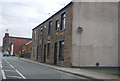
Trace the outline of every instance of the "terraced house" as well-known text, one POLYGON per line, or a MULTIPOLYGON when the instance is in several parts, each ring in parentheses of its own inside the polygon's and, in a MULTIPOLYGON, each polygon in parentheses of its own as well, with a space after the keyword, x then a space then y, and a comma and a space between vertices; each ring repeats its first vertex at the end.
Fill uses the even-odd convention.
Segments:
POLYGON ((33 52, 31 56, 33 60, 37 60, 41 62, 63 66, 68 67, 72 66, 79 67, 94 67, 98 66, 103 67, 118 67, 118 3, 116 2, 71 2, 59 11, 43 22, 33 29, 32 39, 33 43, 33 52))

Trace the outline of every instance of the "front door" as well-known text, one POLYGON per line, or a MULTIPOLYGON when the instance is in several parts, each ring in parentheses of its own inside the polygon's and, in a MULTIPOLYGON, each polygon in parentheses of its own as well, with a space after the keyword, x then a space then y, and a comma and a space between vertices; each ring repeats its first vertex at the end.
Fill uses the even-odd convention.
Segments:
POLYGON ((44 64, 46 61, 46 45, 44 45, 44 64))
POLYGON ((57 43, 55 43, 54 46, 54 63, 56 66, 57 62, 57 43))
POLYGON ((39 47, 38 45, 36 49, 37 55, 37 61, 39 58, 39 47))

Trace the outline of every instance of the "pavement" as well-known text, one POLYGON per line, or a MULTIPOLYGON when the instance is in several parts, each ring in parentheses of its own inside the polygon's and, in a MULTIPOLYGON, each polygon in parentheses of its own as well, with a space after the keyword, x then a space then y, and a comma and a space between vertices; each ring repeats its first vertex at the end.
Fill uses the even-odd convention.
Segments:
POLYGON ((59 67, 60 66, 51 65, 43 63, 39 63, 39 62, 28 59, 20 58, 23 60, 35 63, 39 64, 43 66, 44 66, 57 70, 68 73, 79 76, 86 78, 95 80, 96 81, 100 79, 104 79, 105 80, 106 79, 118 81, 120 80, 120 77, 118 76, 107 74, 96 72, 90 71, 85 69, 73 68, 59 67))

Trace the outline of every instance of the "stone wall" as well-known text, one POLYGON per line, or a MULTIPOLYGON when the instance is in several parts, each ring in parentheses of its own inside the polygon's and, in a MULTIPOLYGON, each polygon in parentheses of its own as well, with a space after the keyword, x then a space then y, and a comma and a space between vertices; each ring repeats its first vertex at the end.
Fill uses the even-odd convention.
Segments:
MULTIPOLYGON (((45 61, 46 59, 45 63, 54 64, 54 44, 57 43, 57 65, 61 66, 65 66, 67 67, 71 66, 71 61, 72 45, 72 36, 71 38, 72 34, 72 6, 70 5, 72 5, 71 3, 68 7, 64 8, 56 13, 56 14, 51 17, 42 23, 36 28, 32 31, 34 32, 34 30, 37 30, 38 32, 37 34, 39 35, 37 39, 38 41, 38 42, 34 40, 33 40, 33 50, 34 50, 33 52, 36 57, 37 55, 36 51, 38 51, 38 55, 40 55, 40 58, 38 58, 38 61, 43 62, 44 62, 44 45, 46 45, 46 52, 45 57, 46 57, 45 61), (66 14, 66 20, 65 29, 64 31, 60 31, 60 27, 58 31, 55 31, 56 22, 57 18, 59 21, 59 25, 61 21, 61 15, 64 11, 66 14), (59 42, 62 40, 64 40, 65 44, 64 53, 64 60, 59 60, 59 42), (50 43, 50 56, 48 59, 47 54, 47 44, 50 43), (52 21, 52 25, 50 33, 50 35, 48 35, 48 31, 49 21, 52 21), (38 49, 34 47, 38 46, 38 49)), ((33 34, 33 39, 34 39, 34 35, 33 34)))

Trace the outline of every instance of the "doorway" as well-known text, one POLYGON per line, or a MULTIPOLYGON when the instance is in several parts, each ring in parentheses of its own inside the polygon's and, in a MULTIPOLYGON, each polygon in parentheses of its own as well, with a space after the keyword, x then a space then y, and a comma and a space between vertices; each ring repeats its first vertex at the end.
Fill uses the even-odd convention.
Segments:
POLYGON ((37 61, 39 58, 39 46, 37 46, 36 49, 37 56, 36 59, 37 61))
POLYGON ((44 64, 46 61, 46 45, 44 45, 44 64))
POLYGON ((57 65, 57 43, 55 43, 54 46, 54 65, 57 65))

